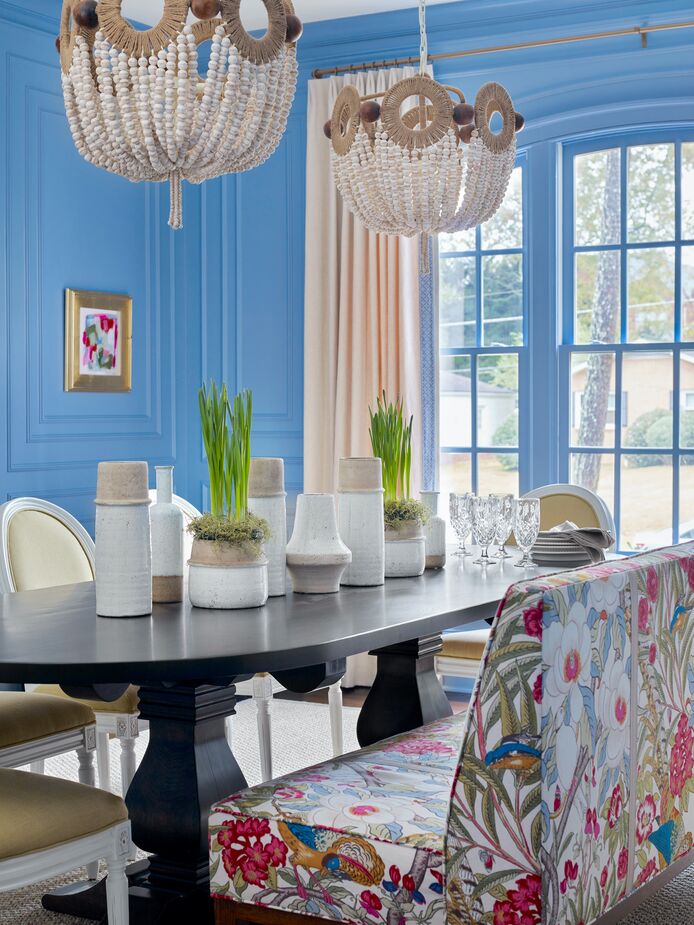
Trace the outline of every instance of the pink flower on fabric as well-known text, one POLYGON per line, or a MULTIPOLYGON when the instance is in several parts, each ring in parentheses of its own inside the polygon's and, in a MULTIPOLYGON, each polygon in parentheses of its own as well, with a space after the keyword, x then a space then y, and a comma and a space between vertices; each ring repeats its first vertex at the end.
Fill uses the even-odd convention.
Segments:
POLYGON ((508 889, 506 899, 495 902, 493 913, 493 925, 537 925, 541 922, 542 900, 542 882, 540 876, 532 874, 517 881, 515 889, 508 889))
POLYGON ((274 797, 281 800, 299 800, 304 798, 305 792, 295 787, 285 786, 275 791, 274 797))
POLYGON ((532 690, 533 699, 538 705, 542 705, 543 693, 543 677, 541 672, 536 678, 533 685, 533 692, 532 690))
POLYGON ((604 890, 608 877, 608 868, 606 864, 601 872, 600 883, 600 887, 604 890))
POLYGON ((622 813, 623 802, 621 788, 618 784, 613 790, 607 812, 607 820, 610 828, 614 828, 622 813))
POLYGON ((648 660, 650 665, 654 665, 656 658, 657 651, 655 643, 650 644, 648 660))
POLYGON ((687 714, 682 713, 679 718, 675 740, 670 759, 670 788, 673 795, 679 797, 690 778, 694 769, 694 757, 693 753, 694 743, 694 730, 689 727, 687 714))
POLYGON ((651 858, 638 876, 635 882, 635 886, 638 887, 644 884, 654 876, 657 870, 657 864, 655 858, 651 858))
POLYGON ((543 628, 543 602, 541 599, 536 606, 526 609, 523 613, 523 617, 526 631, 529 636, 541 639, 543 628))
POLYGON ((401 873, 399 868, 395 864, 390 866, 389 871, 390 880, 397 886, 399 885, 401 878, 401 873))
POLYGON ((566 860, 564 868, 564 878, 560 885, 561 894, 565 894, 568 888, 578 877, 578 864, 569 860, 566 860))
POLYGON ((657 571, 652 565, 648 570, 647 574, 646 585, 648 596, 653 603, 657 600, 658 590, 659 584, 657 571))
POLYGON ((263 837, 270 834, 269 820, 251 818, 230 820, 224 823, 217 836, 218 842, 222 849, 222 861, 225 869, 232 880, 238 869, 246 883, 261 886, 265 885, 270 867, 280 867, 285 863, 288 850, 286 845, 275 836, 271 836, 267 842, 263 844, 263 837))
POLYGON ((424 739, 410 739, 384 746, 383 751, 398 752, 405 755, 424 755, 433 753, 443 755, 452 754, 454 750, 451 746, 439 741, 424 739))
POLYGON ((618 859, 617 870, 617 875, 620 880, 624 879, 626 876, 628 868, 628 847, 623 847, 620 852, 618 859))
POLYGON ((379 897, 373 892, 365 890, 361 893, 360 900, 361 906, 366 910, 368 914, 377 918, 379 917, 378 913, 382 908, 382 903, 379 897))
POLYGON ((586 820, 584 830, 585 834, 593 837, 597 839, 600 833, 600 827, 598 822, 597 811, 594 809, 588 809, 586 815, 586 820))
POLYGON ((650 835, 653 829, 653 825, 656 815, 656 805, 653 796, 649 794, 640 805, 637 810, 636 821, 636 836, 639 846, 650 835))
POLYGON ((643 634, 647 634, 650 632, 649 621, 649 604, 647 598, 640 598, 638 605, 638 622, 639 632, 643 634))

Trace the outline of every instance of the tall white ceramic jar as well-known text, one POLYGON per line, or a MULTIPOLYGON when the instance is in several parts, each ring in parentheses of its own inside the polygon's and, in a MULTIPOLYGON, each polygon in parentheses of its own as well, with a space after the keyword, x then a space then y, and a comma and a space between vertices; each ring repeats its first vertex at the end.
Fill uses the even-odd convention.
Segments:
POLYGON ((423 503, 431 513, 424 527, 426 569, 439 569, 444 567, 446 562, 446 528, 445 521, 438 514, 439 491, 422 491, 420 495, 423 503))
POLYGON ((352 560, 343 573, 341 584, 347 586, 378 586, 384 584, 385 570, 385 543, 383 523, 382 461, 378 458, 368 457, 364 458, 344 458, 340 460, 339 469, 337 503, 339 532, 342 540, 352 553, 352 560))
POLYGON ((334 498, 329 494, 302 494, 298 496, 295 522, 292 536, 287 546, 287 566, 292 579, 294 593, 335 593, 339 591, 342 574, 352 559, 352 554, 339 537, 334 498))
POLYGON ((152 600, 162 604, 183 601, 184 522, 183 513, 173 502, 173 466, 157 466, 156 470, 157 501, 150 509, 152 549, 152 600))
POLYGON ((151 542, 147 462, 103 462, 98 468, 96 507, 96 544, 95 559, 96 607, 98 615, 108 617, 132 617, 152 614, 152 579, 151 542))
POLYGON ((287 521, 286 496, 284 481, 284 461, 280 458, 257 458, 252 460, 249 483, 249 508, 252 513, 266 521, 271 529, 272 536, 265 544, 265 554, 268 560, 269 597, 274 597, 286 595, 286 567, 287 521))

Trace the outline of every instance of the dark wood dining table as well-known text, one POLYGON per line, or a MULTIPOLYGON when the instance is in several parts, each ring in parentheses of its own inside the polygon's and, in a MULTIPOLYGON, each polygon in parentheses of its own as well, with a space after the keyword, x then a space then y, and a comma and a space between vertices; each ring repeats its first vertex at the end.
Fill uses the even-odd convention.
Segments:
MULTIPOLYGON (((454 557, 445 569, 414 579, 390 580, 381 588, 343 588, 337 595, 293 595, 271 599, 262 610, 214 611, 194 609, 187 603, 154 606, 152 616, 130 619, 100 618, 96 614, 93 582, 0 596, 0 683, 58 683, 69 695, 109 701, 117 699, 131 683, 139 686, 140 716, 149 723, 149 743, 126 797, 135 844, 151 856, 129 869, 132 925, 205 925, 212 922, 209 889, 207 824, 210 805, 247 785, 225 738, 225 718, 235 712, 237 682, 267 671, 290 691, 307 692, 337 681, 344 673, 346 656, 370 651, 377 656, 377 676, 360 713, 357 731, 362 746, 451 714, 451 706, 435 674, 435 656, 442 647, 442 631, 492 617, 510 583, 552 570, 539 569, 528 572, 514 567, 511 559, 484 569, 454 557)), ((103 884, 70 887, 44 897, 44 905, 52 910, 105 922, 105 892, 103 884)))

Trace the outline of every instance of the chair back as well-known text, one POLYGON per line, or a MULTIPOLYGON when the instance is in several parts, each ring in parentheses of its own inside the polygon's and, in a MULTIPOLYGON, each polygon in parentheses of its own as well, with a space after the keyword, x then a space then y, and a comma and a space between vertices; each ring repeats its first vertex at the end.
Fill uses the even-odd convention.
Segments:
POLYGON ((694 828, 694 713, 694 543, 511 586, 494 622, 469 709, 450 807, 446 840, 448 921, 531 921, 591 923, 692 849, 694 828))
POLYGON ((556 484, 541 487, 527 493, 524 497, 540 499, 541 513, 541 530, 548 530, 568 520, 583 528, 599 528, 609 532, 616 538, 616 529, 614 519, 605 502, 599 495, 580 486, 569 484, 556 484))
MULTIPOLYGON (((187 530, 187 528, 191 521, 201 516, 201 512, 185 499, 175 494, 172 497, 173 504, 177 506, 181 511, 183 515, 185 528, 184 537, 184 563, 187 563, 190 558, 192 552, 193 538, 187 530)), ((157 494, 156 489, 150 489, 149 495, 153 503, 157 501, 157 494)))
POLYGON ((0 591, 5 593, 46 588, 94 580, 94 543, 84 527, 65 510, 49 502, 34 498, 19 498, 0 505, 0 591))

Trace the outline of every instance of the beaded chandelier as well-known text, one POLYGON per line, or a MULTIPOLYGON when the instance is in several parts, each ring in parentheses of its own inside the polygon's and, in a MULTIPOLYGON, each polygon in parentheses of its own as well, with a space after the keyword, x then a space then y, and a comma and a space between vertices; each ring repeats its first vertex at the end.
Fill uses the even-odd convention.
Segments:
POLYGON ((515 135, 524 125, 523 117, 515 111, 509 94, 499 83, 486 83, 478 92, 474 106, 467 103, 461 90, 438 83, 426 74, 427 54, 425 0, 420 0, 420 75, 402 80, 383 93, 362 97, 354 86, 345 86, 337 98, 331 118, 323 130, 332 143, 331 157, 335 181, 346 205, 369 230, 392 235, 422 236, 422 269, 428 270, 428 235, 470 229, 493 217, 504 198, 516 157, 515 135), (497 133, 489 124, 495 111, 500 114, 502 125, 497 133))
POLYGON ((290 0, 262 0, 268 14, 268 30, 262 38, 254 38, 245 30, 240 17, 241 0, 164 0, 161 22, 146 31, 137 30, 121 14, 121 0, 64 0, 58 49, 61 57, 63 90, 67 116, 77 149, 87 161, 133 181, 171 181, 171 228, 182 228, 181 180, 197 183, 226 174, 250 170, 265 161, 276 149, 285 130, 297 82, 296 44, 303 29, 290 0), (198 73, 198 44, 211 39, 209 63, 205 78, 198 73), (190 9, 199 21, 187 25, 190 9))

